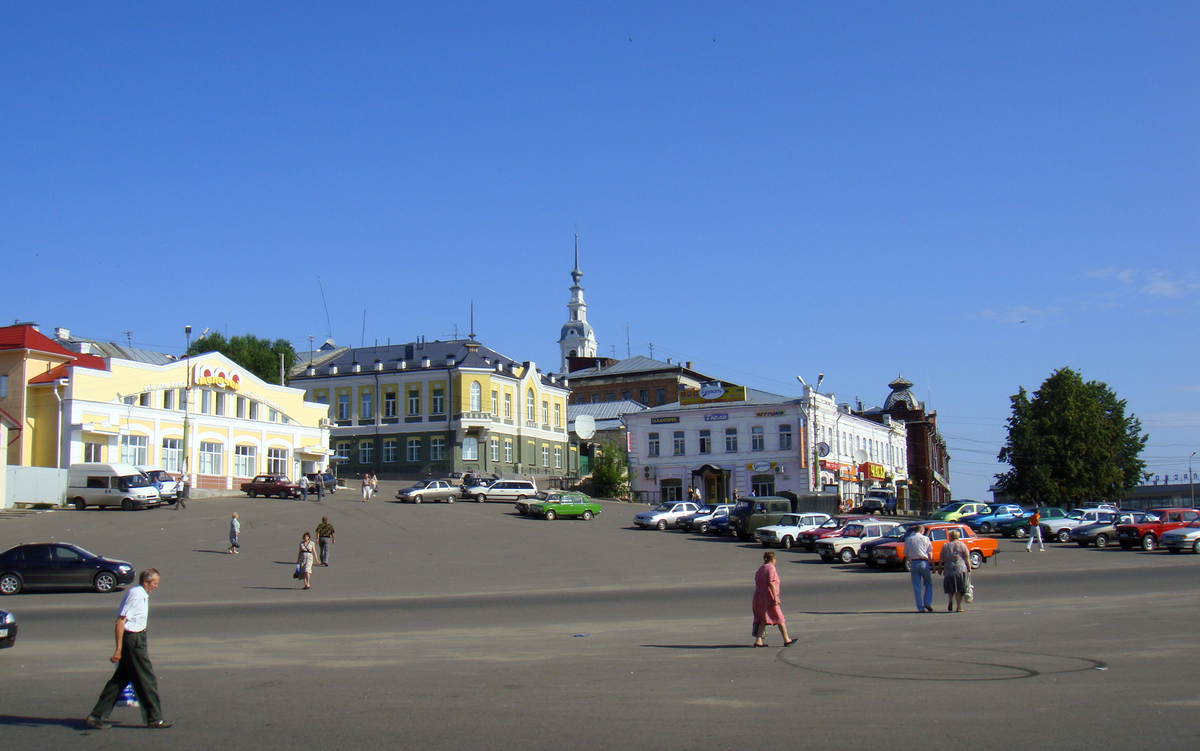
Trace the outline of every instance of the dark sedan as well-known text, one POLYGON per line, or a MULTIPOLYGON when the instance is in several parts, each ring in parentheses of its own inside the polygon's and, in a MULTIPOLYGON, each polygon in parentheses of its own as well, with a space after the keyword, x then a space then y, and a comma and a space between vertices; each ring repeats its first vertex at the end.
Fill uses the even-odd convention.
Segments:
POLYGON ((26 543, 9 549, 0 555, 0 595, 14 595, 26 588, 90 588, 102 593, 113 591, 119 586, 132 584, 135 579, 135 568, 129 563, 98 556, 70 543, 26 543))
POLYGON ((10 613, 0 609, 0 649, 13 647, 16 639, 18 628, 15 617, 10 613))

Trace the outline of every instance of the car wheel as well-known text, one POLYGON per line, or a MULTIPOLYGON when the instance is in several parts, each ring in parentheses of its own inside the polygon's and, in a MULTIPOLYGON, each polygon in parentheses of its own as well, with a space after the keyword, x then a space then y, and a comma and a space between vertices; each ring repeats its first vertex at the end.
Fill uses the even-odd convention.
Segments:
POLYGON ((984 564, 985 560, 981 552, 977 551, 971 551, 969 555, 971 566, 974 569, 980 568, 984 564))
POLYGON ((790 550, 793 546, 794 542, 791 536, 785 536, 782 542, 782 547, 786 550, 790 550))
POLYGON ((22 582, 19 576, 10 573, 0 576, 0 595, 11 595, 19 593, 23 586, 22 582))
POLYGON ((483 503, 486 499, 486 495, 482 494, 478 494, 475 496, 475 500, 479 503, 483 503))
POLYGON ((830 555, 821 555, 821 560, 826 563, 831 563, 834 561, 834 557, 830 555))
POLYGON ((78 497, 74 499, 74 505, 75 509, 81 511, 85 510, 87 506, 85 501, 82 497, 78 497))
POLYGON ((1024 539, 1028 534, 1025 528, 1021 527, 1016 529, 1014 534, 1017 539, 1024 539))
POLYGON ((980 533, 985 534, 991 533, 993 529, 992 525, 988 522, 980 523, 980 533))
POLYGON ((839 558, 842 563, 847 564, 852 563, 856 556, 855 551, 849 548, 845 548, 839 553, 839 558))
MULTIPOLYGON (((1098 534, 1094 540, 1096 547, 1101 548, 1106 547, 1109 543, 1109 539, 1107 535, 1103 534, 1098 534)), ((1086 546, 1086 542, 1082 544, 1086 546)), ((1123 544, 1122 546, 1124 549, 1125 547, 1123 544)))
POLYGON ((1197 540, 1193 545, 1192 549, 1193 553, 1200 554, 1200 540, 1197 540))
POLYGON ((584 510, 581 516, 582 520, 589 521, 593 518, 593 513, 589 510, 584 510))
POLYGON ((1141 546, 1144 551, 1152 551, 1156 549, 1157 545, 1157 540, 1153 534, 1147 534, 1141 538, 1141 546))
POLYGON ((288 491, 284 490, 282 490, 278 493, 278 497, 281 499, 286 499, 290 496, 289 495, 288 491))
POLYGON ((667 524, 665 520, 659 520, 655 526, 658 531, 665 531, 667 527, 667 524))
POLYGON ((123 511, 133 511, 133 504, 131 499, 127 498, 122 500, 121 507, 123 511))
POLYGON ((911 562, 907 559, 905 559, 901 567, 906 572, 911 572, 911 562))
POLYGON ((116 577, 110 572, 106 571, 102 571, 96 575, 93 582, 93 586, 96 592, 103 593, 111 592, 117 585, 116 577))
POLYGON ((420 504, 422 501, 421 497, 422 496, 418 495, 413 497, 413 502, 416 504, 420 504))
POLYGON ((449 504, 453 504, 456 500, 452 497, 447 497, 445 501, 449 504))
POLYGON ((522 495, 518 495, 516 498, 517 502, 520 502, 526 500, 526 496, 522 495))
POLYGON ((1069 542, 1070 538, 1070 533, 1069 529, 1062 529, 1057 533, 1056 538, 1059 542, 1064 543, 1069 542))
POLYGON ((247 491, 248 497, 251 498, 256 498, 258 494, 254 491, 247 491))
POLYGON ((556 517, 556 513, 552 510, 547 509, 544 514, 544 518, 548 521, 553 521, 556 517))
POLYGON ((709 530, 709 525, 705 522, 701 522, 696 529, 699 534, 706 534, 709 530))

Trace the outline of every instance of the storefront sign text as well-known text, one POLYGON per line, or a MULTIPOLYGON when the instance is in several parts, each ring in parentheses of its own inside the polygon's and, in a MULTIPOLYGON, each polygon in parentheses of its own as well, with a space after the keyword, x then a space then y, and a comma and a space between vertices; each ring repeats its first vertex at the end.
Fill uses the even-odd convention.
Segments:
POLYGON ((728 420, 729 416, 728 413, 720 413, 718 414, 706 414, 704 418, 706 422, 728 420))
POLYGON ((239 374, 231 370, 226 370, 219 367, 197 364, 193 370, 193 384, 199 386, 212 386, 236 391, 241 389, 241 379, 239 374))

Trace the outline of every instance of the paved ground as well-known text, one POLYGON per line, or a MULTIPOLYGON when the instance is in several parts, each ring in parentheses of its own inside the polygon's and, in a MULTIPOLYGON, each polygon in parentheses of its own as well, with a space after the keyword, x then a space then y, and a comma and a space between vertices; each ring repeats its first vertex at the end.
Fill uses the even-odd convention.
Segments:
POLYGON ((385 484, 385 496, 365 505, 349 492, 319 503, 239 498, 196 500, 186 510, 57 512, 0 521, 0 548, 22 541, 57 538, 163 571, 163 585, 153 596, 150 642, 167 711, 180 725, 160 732, 136 728, 137 710, 117 709, 113 730, 91 732, 81 722, 110 672, 111 626, 119 596, 84 592, 23 594, 0 601, 20 617, 18 647, 0 652, 3 748, 431 748, 738 748, 754 746, 1001 748, 1022 745, 1074 748, 1129 744, 1193 748, 1199 727, 1197 620, 1199 558, 1050 545, 1046 554, 1028 554, 1014 541, 1001 541, 1001 556, 974 576, 979 601, 965 614, 915 614, 906 575, 821 563, 811 554, 779 551, 785 610, 797 646, 750 650, 750 595, 762 548, 733 541, 637 530, 628 524, 640 507, 611 502, 593 522, 529 520, 513 515, 508 504, 400 505, 386 501, 395 488, 385 484), (326 514, 339 531, 332 566, 314 573, 314 590, 300 591, 290 576, 300 533, 313 527, 326 514), (228 518, 236 509, 243 520, 243 555, 224 555, 228 518))

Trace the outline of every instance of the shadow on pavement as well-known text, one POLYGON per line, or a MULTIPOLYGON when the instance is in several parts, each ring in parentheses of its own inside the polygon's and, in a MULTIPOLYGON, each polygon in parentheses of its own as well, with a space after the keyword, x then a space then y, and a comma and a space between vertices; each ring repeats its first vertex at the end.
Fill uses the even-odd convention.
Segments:
POLYGON ((218 554, 227 555, 229 554, 227 550, 208 550, 194 549, 193 552, 202 553, 218 554))
POLYGON ((89 730, 90 728, 83 719, 69 718, 28 717, 9 715, 0 715, 0 726, 38 727, 47 726, 59 726, 77 730, 89 730))
POLYGON ((647 644, 641 646, 645 648, 672 649, 695 650, 741 649, 750 648, 751 644, 735 644, 713 645, 671 645, 647 644))
POLYGON ((269 590, 278 590, 285 591, 298 590, 302 587, 278 587, 256 586, 245 586, 244 589, 269 590))

